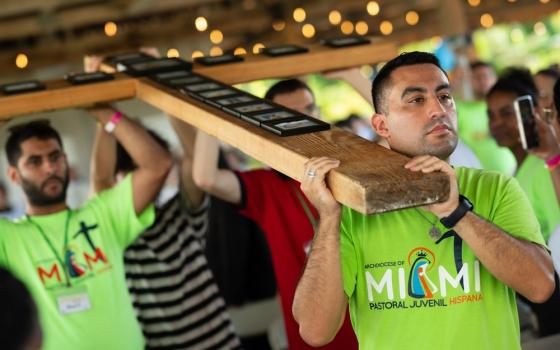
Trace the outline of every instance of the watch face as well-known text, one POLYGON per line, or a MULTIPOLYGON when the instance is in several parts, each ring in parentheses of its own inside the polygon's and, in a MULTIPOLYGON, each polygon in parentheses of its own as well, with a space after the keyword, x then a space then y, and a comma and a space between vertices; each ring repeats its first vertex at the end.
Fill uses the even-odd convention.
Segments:
POLYGON ((457 208, 450 214, 446 217, 442 218, 440 221, 445 227, 449 228, 453 228, 465 215, 468 211, 472 211, 474 206, 469 199, 459 194, 459 199, 457 208))
POLYGON ((470 200, 466 197, 462 195, 459 195, 460 200, 461 200, 468 209, 468 210, 472 210, 474 207, 474 206, 470 200))

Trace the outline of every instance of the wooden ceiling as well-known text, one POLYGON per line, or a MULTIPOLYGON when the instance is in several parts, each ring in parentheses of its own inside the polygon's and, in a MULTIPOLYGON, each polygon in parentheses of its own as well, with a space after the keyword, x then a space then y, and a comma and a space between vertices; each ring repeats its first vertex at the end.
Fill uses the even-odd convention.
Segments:
POLYGON ((213 45, 209 38, 209 31, 219 29, 225 38, 219 45, 225 52, 241 46, 250 51, 253 44, 259 42, 269 45, 282 43, 307 44, 326 37, 341 36, 340 26, 329 24, 328 15, 331 10, 339 10, 343 19, 355 23, 365 21, 369 26, 368 36, 377 36, 403 43, 422 39, 437 35, 443 36, 467 33, 480 27, 480 16, 485 13, 491 14, 495 23, 516 21, 525 22, 542 18, 560 9, 560 0, 468 0, 480 3, 474 7, 466 0, 377 0, 381 11, 375 16, 368 15, 366 0, 190 0, 0 0, 0 72, 5 75, 27 74, 34 69, 63 62, 79 62, 85 53, 129 50, 139 46, 176 47, 183 56, 188 58, 195 49, 207 54, 213 45), (29 59, 28 68, 19 71, 14 64, 17 53, 25 53, 29 59), (413 26, 406 23, 405 14, 413 9, 420 15, 420 22, 413 26), (196 30, 194 23, 197 16, 204 16, 208 22, 208 29, 202 33, 196 30), (294 21, 292 13, 298 6, 306 10, 306 20, 300 24, 294 21), (109 21, 116 22, 118 29, 116 36, 108 37, 104 31, 104 24, 109 21), (394 31, 386 37, 380 33, 379 24, 385 20, 391 21, 394 31), (308 39, 302 35, 301 28, 304 23, 312 24, 316 32, 313 38, 308 39), (273 24, 284 21, 285 27, 279 31, 273 29, 273 24))

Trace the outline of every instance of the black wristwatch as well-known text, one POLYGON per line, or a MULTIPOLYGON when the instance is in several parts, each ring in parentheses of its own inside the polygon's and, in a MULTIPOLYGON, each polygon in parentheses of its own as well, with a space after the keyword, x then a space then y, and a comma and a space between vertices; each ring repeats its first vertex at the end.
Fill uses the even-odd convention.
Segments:
POLYGON ((473 211, 473 205, 468 198, 467 198, 459 194, 459 204, 457 208, 448 216, 441 219, 440 218, 440 222, 447 228, 453 228, 465 215, 469 211, 473 211))

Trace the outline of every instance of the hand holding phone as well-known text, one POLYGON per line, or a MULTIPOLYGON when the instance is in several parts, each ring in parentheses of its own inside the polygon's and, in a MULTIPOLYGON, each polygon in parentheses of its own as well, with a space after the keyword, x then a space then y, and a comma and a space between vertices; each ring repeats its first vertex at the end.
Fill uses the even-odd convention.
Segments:
POLYGON ((532 97, 529 95, 525 95, 517 98, 514 103, 514 107, 518 125, 522 146, 526 150, 528 150, 539 147, 539 141, 535 116, 535 111, 532 97))

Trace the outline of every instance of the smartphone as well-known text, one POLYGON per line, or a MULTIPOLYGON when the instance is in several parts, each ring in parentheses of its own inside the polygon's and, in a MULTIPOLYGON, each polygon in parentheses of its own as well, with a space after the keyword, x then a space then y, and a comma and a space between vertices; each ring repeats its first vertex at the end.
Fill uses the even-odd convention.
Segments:
POLYGON ((514 103, 514 107, 518 124, 519 133, 521 138, 522 146, 525 150, 536 148, 539 146, 539 142, 536 125, 534 105, 532 97, 530 95, 526 95, 517 98, 514 103))

